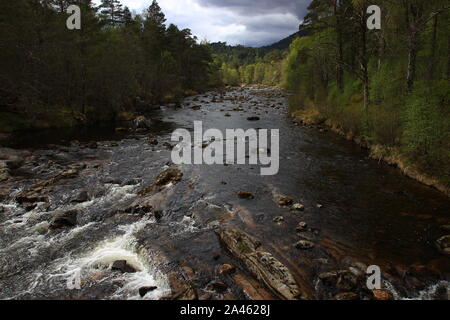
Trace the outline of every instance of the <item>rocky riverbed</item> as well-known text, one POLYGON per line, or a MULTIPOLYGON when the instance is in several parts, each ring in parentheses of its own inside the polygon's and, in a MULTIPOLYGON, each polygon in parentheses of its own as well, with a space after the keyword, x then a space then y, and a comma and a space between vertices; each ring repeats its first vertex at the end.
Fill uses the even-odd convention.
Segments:
POLYGON ((0 299, 333 299, 342 300, 365 299, 448 299, 450 274, 449 248, 450 200, 438 192, 405 177, 395 169, 370 159, 364 150, 320 127, 300 126, 289 115, 286 95, 282 90, 254 87, 244 87, 211 92, 187 98, 180 108, 166 107, 116 128, 97 128, 85 131, 52 131, 11 136, 0 150, 0 299), (280 129, 280 172, 274 176, 261 176, 259 165, 173 165, 170 154, 175 143, 170 140, 171 132, 179 127, 192 130, 194 121, 203 121, 204 129, 280 129), (382 290, 369 290, 366 285, 366 272, 369 265, 379 265, 382 271, 382 290))

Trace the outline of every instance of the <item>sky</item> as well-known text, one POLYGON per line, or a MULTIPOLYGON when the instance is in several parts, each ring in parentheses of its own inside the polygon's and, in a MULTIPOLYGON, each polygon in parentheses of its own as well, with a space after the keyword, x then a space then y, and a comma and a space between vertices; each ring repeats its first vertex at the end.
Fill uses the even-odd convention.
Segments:
MULTIPOLYGON (((222 41, 232 45, 261 46, 274 43, 296 32, 306 12, 307 7, 311 0, 158 0, 159 4, 166 16, 167 24, 173 23, 181 29, 188 28, 201 40, 207 40, 211 42, 222 41)), ((151 4, 152 0, 121 0, 122 3, 137 13, 141 12, 151 4)))

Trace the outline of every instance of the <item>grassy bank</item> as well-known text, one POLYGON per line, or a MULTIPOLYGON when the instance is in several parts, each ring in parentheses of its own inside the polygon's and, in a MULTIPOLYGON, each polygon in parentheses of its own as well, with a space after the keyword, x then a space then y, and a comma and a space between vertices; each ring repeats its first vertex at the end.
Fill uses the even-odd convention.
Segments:
POLYGON ((450 184, 446 175, 439 175, 435 170, 426 168, 419 162, 415 161, 398 147, 387 146, 380 144, 372 144, 366 140, 364 136, 358 135, 352 131, 344 128, 341 124, 332 119, 328 119, 322 115, 318 109, 311 106, 305 109, 292 110, 291 113, 293 117, 304 125, 311 126, 323 125, 328 127, 332 131, 361 146, 368 149, 372 159, 385 162, 400 169, 403 174, 424 184, 440 191, 450 197, 450 184))

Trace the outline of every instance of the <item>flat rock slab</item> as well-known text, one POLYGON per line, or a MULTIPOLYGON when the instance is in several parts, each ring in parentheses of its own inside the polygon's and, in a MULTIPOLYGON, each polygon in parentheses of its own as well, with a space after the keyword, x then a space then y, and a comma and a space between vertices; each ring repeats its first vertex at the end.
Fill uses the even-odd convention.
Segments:
POLYGON ((302 295, 300 289, 293 276, 285 265, 284 265, 271 254, 260 247, 260 243, 248 235, 240 231, 229 229, 218 229, 216 232, 221 241, 234 256, 243 262, 250 272, 279 298, 289 300, 294 300, 299 299, 302 295))

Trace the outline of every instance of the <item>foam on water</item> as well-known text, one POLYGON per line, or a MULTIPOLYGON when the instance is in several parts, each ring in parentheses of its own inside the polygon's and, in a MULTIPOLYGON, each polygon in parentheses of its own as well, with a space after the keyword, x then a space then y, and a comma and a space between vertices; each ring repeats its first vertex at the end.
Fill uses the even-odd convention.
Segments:
POLYGON ((121 226, 117 229, 125 233, 122 235, 100 243, 95 249, 80 257, 74 258, 68 257, 59 262, 50 278, 61 278, 66 279, 69 284, 75 280, 83 281, 99 271, 106 271, 110 270, 114 262, 120 260, 126 260, 128 265, 132 266, 137 272, 133 273, 115 273, 111 276, 101 281, 119 281, 123 285, 109 298, 116 299, 142 299, 139 295, 139 287, 156 286, 156 290, 147 294, 143 299, 158 299, 170 293, 170 288, 164 275, 155 268, 151 263, 151 257, 147 252, 139 251, 137 247, 137 242, 134 234, 153 222, 152 220, 144 218, 143 220, 127 226, 121 226))

